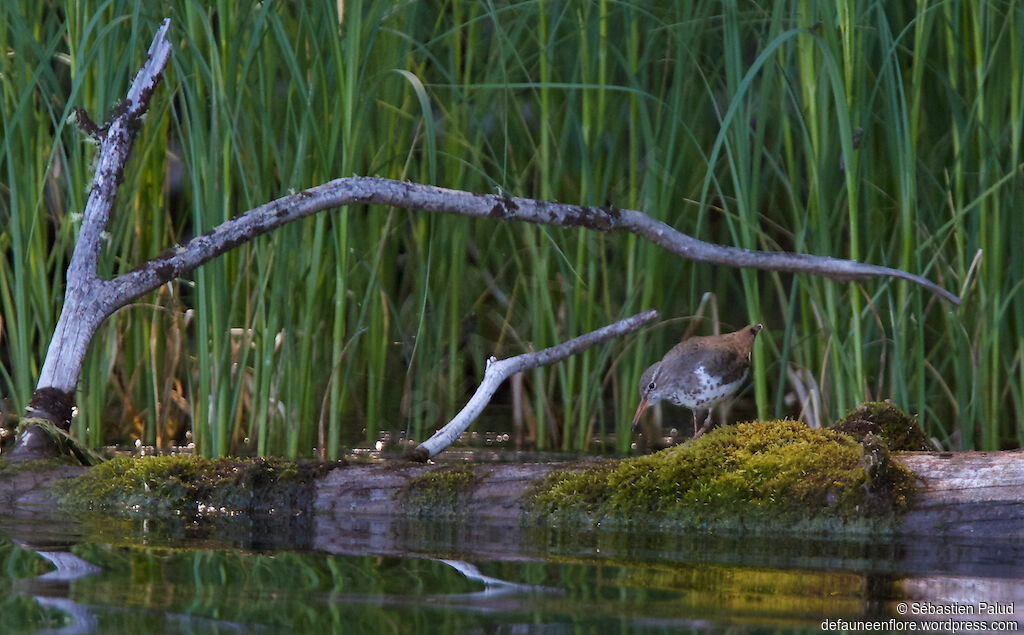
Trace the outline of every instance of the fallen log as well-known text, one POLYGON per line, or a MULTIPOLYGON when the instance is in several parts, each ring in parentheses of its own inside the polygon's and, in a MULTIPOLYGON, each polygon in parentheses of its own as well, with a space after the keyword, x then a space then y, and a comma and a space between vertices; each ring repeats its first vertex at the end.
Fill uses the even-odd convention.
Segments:
MULTIPOLYGON (((519 526, 524 517, 523 496, 555 470, 582 470, 595 464, 591 461, 574 463, 414 464, 405 462, 343 465, 309 481, 308 508, 289 509, 283 500, 278 513, 313 514, 314 533, 326 542, 361 543, 372 541, 384 552, 398 535, 391 531, 411 519, 445 521, 453 525, 496 524, 507 527, 519 526)), ((917 480, 916 493, 909 509, 890 527, 895 535, 1014 541, 1024 537, 1024 451, 983 452, 895 453, 894 460, 912 471, 917 480)), ((55 482, 85 474, 88 468, 53 464, 41 470, 39 466, 15 469, 0 462, 0 514, 15 515, 55 513, 59 505, 49 489, 55 482)), ((788 527, 776 527, 775 533, 787 533, 788 527)))
MULTIPOLYGON (((892 528, 896 535, 1013 540, 1024 538, 1024 451, 911 453, 893 455, 897 461, 911 470, 918 479, 917 492, 911 507, 892 528)), ((348 517, 366 515, 381 518, 399 518, 417 514, 428 518, 432 514, 425 508, 411 508, 402 502, 401 491, 424 474, 450 469, 444 466, 368 465, 333 470, 318 483, 314 506, 318 525, 348 522, 348 517)), ((467 521, 519 521, 523 514, 522 496, 552 471, 566 469, 565 464, 476 465, 471 468, 479 484, 464 493, 457 518, 467 521)))
POLYGON ((900 528, 901 532, 916 535, 943 535, 964 537, 1024 539, 1024 451, 980 452, 909 453, 895 457, 920 479, 917 495, 913 508, 904 516, 900 528))

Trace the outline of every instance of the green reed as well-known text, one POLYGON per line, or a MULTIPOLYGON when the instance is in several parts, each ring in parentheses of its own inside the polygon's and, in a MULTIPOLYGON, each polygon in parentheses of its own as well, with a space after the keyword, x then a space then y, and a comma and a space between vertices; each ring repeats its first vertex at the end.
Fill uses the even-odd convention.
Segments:
MULTIPOLYGON (((236 250, 121 310, 98 332, 83 369, 75 430, 93 444, 134 440, 165 445, 191 434, 200 452, 337 456, 351 444, 375 440, 384 430, 422 440, 460 408, 482 375, 486 358, 539 349, 643 309, 659 308, 666 324, 553 367, 528 372, 521 398, 527 434, 538 448, 591 449, 594 433, 615 432, 615 450, 628 451, 638 375, 686 332, 701 334, 760 321, 768 327, 755 347, 751 400, 759 416, 796 415, 794 376, 820 391, 826 422, 864 399, 893 398, 945 446, 991 448, 1019 444, 1024 430, 1024 310, 1020 282, 1024 221, 1011 208, 1022 197, 1021 7, 1015 3, 885 5, 865 2, 679 3, 658 7, 600 1, 569 6, 546 3, 347 3, 341 17, 334 2, 247 6, 179 0, 168 6, 175 49, 130 160, 101 259, 101 274, 115 275, 257 204, 340 176, 371 174, 470 190, 644 210, 680 230, 712 242, 852 258, 921 273, 964 295, 964 306, 951 310, 907 283, 877 280, 852 283, 693 264, 628 235, 520 225, 362 206, 322 213, 236 250)), ((114 1, 55 4, 20 2, 0 7, 0 251, 0 391, 17 414, 31 393, 60 306, 64 274, 91 176, 93 148, 66 120, 75 105, 102 119, 123 95, 162 14, 147 4, 114 1)), ((689 414, 667 408, 665 422, 685 430, 689 414)))

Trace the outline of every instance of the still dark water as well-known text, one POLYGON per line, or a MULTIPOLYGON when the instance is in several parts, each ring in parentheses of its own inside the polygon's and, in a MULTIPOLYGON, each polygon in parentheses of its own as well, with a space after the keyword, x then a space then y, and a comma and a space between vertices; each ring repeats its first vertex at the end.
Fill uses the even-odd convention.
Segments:
POLYGON ((774 537, 647 534, 599 531, 555 531, 475 523, 471 525, 403 519, 354 517, 346 519, 213 517, 195 522, 167 523, 141 519, 39 517, 22 508, 0 516, 0 633, 42 632, 59 633, 540 633, 821 632, 824 620, 828 631, 859 630, 857 621, 881 621, 875 631, 908 632, 906 618, 937 622, 932 632, 987 632, 1002 628, 1019 631, 1024 604, 1024 545, 917 537, 852 541, 774 537))

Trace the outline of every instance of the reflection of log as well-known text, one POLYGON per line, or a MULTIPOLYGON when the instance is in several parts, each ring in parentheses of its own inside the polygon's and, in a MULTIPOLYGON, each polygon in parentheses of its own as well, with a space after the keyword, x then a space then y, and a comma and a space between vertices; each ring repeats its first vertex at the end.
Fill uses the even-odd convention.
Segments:
MULTIPOLYGON (((393 518, 413 516, 463 520, 518 523, 522 512, 520 498, 525 491, 555 469, 582 469, 587 463, 497 463, 468 466, 458 463, 431 465, 396 463, 343 466, 316 480, 312 506, 321 527, 329 527, 332 522, 351 523, 353 517, 375 518, 387 526, 393 518), (408 494, 424 474, 440 474, 462 472, 466 477, 455 493, 456 505, 445 502, 444 510, 430 509, 439 499, 421 495, 411 507, 408 494)), ((896 458, 920 477, 918 496, 896 531, 910 535, 995 539, 1024 539, 1024 451, 1003 452, 911 453, 895 454, 896 458)), ((0 470, 0 510, 10 514, 17 510, 52 511, 55 504, 46 491, 55 480, 85 473, 83 468, 63 466, 50 471, 0 470)))

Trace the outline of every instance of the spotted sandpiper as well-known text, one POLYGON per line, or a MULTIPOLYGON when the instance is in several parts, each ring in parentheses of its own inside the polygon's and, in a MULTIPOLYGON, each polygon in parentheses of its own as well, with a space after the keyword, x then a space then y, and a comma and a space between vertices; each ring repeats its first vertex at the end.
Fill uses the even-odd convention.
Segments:
POLYGON ((748 374, 754 340, 762 328, 762 324, 755 324, 734 332, 715 336, 692 337, 681 342, 668 351, 663 358, 646 369, 642 375, 639 385, 641 400, 633 419, 632 430, 636 431, 640 417, 649 406, 661 400, 665 400, 693 411, 694 439, 704 433, 711 424, 711 408, 737 391, 748 374), (697 409, 708 409, 707 418, 701 428, 697 428, 697 409))

